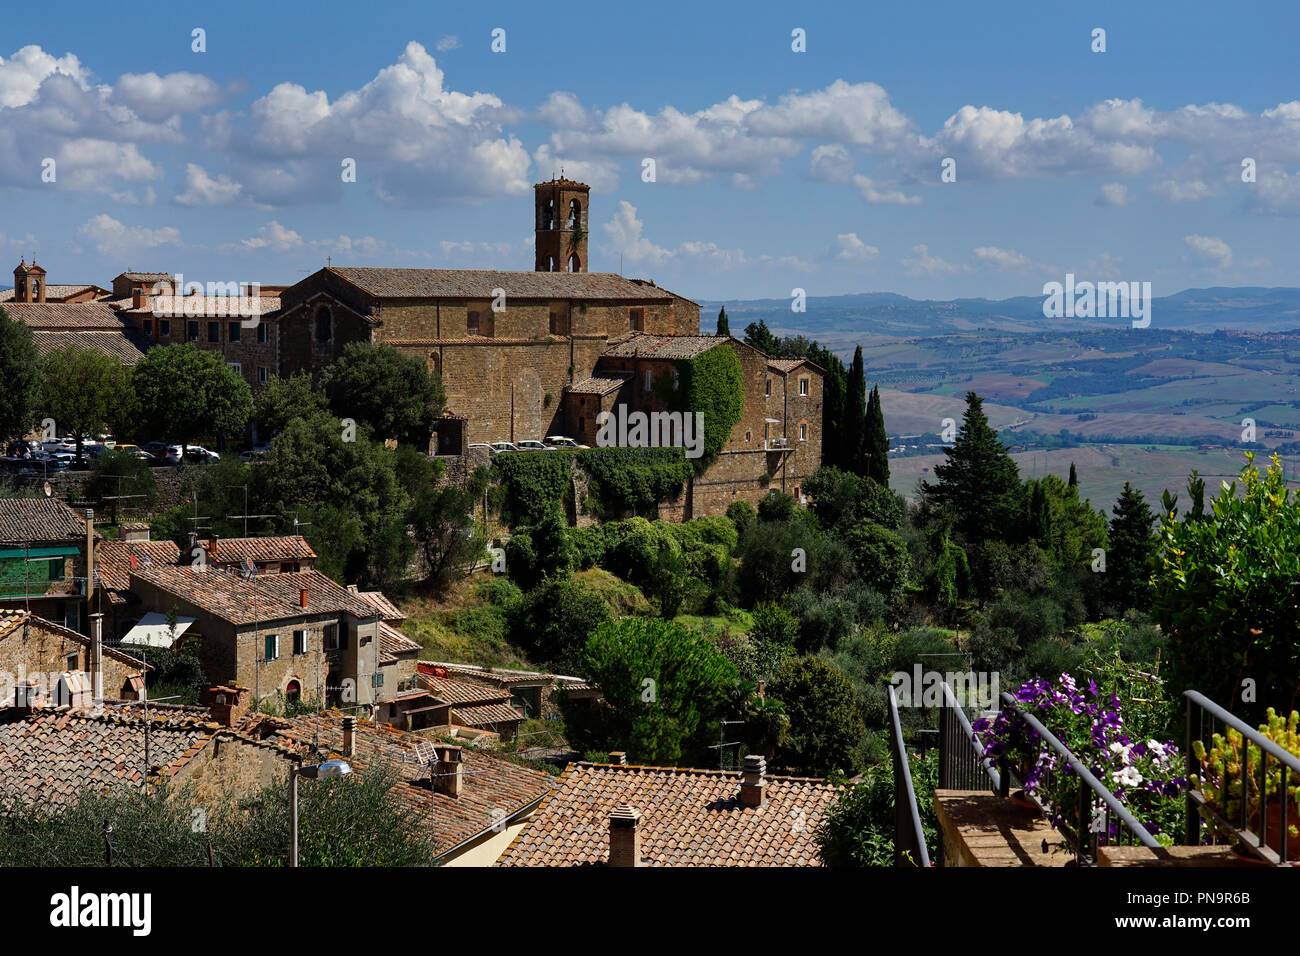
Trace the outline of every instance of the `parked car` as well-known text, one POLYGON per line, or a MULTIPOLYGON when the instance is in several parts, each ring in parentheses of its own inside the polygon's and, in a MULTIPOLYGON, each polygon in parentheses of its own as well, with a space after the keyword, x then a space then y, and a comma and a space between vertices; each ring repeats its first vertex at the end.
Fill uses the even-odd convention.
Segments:
POLYGON ((503 441, 489 443, 489 447, 491 454, 499 454, 511 452, 518 452, 519 448, 514 443, 503 441))
POLYGON ((184 446, 183 451, 181 445, 174 445, 169 447, 167 454, 167 460, 171 463, 179 466, 182 462, 193 463, 210 463, 220 460, 220 455, 201 446, 191 445, 184 446))
POLYGON ((480 450, 492 454, 492 450, 490 445, 486 443, 470 443, 467 447, 471 450, 480 450))
POLYGON ((519 451, 542 451, 549 450, 547 446, 540 441, 534 440, 523 440, 515 443, 516 447, 519 451))
POLYGON ((239 456, 240 461, 246 464, 266 460, 269 456, 269 449, 259 449, 255 448, 241 452, 239 456))
POLYGON ((138 446, 133 444, 117 444, 114 449, 114 453, 124 453, 146 461, 154 461, 153 457, 138 446))
POLYGON ((254 443, 252 447, 252 451, 262 453, 269 453, 271 449, 271 442, 268 440, 262 440, 254 443))
POLYGON ((160 441, 152 441, 140 447, 146 452, 156 457, 165 457, 169 446, 165 443, 160 441))
POLYGON ((589 446, 580 444, 571 438, 559 435, 546 436, 543 440, 544 444, 550 448, 559 449, 571 450, 588 448, 589 446))

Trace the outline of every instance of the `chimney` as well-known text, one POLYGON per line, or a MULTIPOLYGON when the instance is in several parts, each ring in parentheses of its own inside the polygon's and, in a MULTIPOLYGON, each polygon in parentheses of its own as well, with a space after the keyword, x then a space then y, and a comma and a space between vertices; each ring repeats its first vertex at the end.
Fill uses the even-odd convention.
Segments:
POLYGON ((207 706, 211 720, 225 727, 232 727, 242 719, 247 712, 246 696, 248 689, 231 684, 214 686, 203 691, 200 696, 201 703, 207 706))
POLYGON ((94 532, 94 509, 86 509, 84 513, 86 530, 86 539, 85 544, 86 550, 85 569, 86 582, 85 589, 85 597, 87 605, 87 612, 89 612, 94 599, 95 563, 94 532))
POLYGON ((341 757, 350 758, 354 757, 355 743, 355 734, 356 720, 355 716, 345 716, 342 721, 343 731, 343 740, 341 757))
POLYGON ((132 310, 141 310, 147 308, 147 295, 146 290, 142 287, 138 286, 132 290, 132 310))
POLYGON ((458 797, 463 783, 463 775, 462 752, 460 746, 439 744, 434 746, 438 759, 435 765, 434 790, 452 797, 458 797))
POLYGON ((610 849, 608 862, 611 867, 636 867, 641 865, 639 822, 642 814, 628 805, 624 804, 617 807, 610 813, 609 822, 610 849))
POLYGON ((609 763, 623 766, 627 764, 627 757, 626 752, 620 751, 613 751, 609 753, 609 763))
POLYGON ((13 703, 14 710, 18 713, 24 715, 30 714, 41 709, 45 703, 44 695, 39 681, 33 680, 15 687, 15 697, 13 703))
POLYGON ((151 541, 149 524, 141 522, 130 522, 119 525, 119 540, 123 542, 147 542, 151 541))
POLYGON ((300 607, 304 608, 308 608, 308 589, 304 587, 300 589, 300 607))
POLYGON ((95 707, 101 707, 104 698, 103 691, 102 656, 102 635, 103 613, 93 613, 91 617, 91 623, 92 641, 90 647, 88 666, 90 687, 95 707))
POLYGON ((748 754, 744 759, 739 800, 743 806, 758 808, 764 806, 765 774, 766 762, 763 756, 755 754, 748 754))

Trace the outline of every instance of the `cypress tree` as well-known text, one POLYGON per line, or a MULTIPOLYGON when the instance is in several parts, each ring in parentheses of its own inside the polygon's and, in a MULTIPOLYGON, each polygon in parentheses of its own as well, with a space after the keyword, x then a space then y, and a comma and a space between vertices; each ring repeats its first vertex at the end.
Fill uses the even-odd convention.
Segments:
POLYGON ((1150 576, 1157 551, 1157 541, 1153 533, 1155 516, 1145 501, 1142 492, 1126 482, 1114 509, 1109 531, 1110 547, 1107 555, 1106 576, 1109 594, 1117 609, 1123 611, 1131 609, 1148 610, 1151 600, 1150 576))
POLYGON ((878 387, 873 385, 867 405, 865 428, 866 453, 870 455, 868 462, 870 477, 887 487, 890 479, 888 456, 889 446, 878 387))
POLYGON ((1070 465, 1068 481, 1068 487, 1073 488, 1077 488, 1078 482, 1076 467, 1074 462, 1072 461, 1070 465))
POLYGON ((843 455, 843 426, 848 372, 841 358, 815 342, 809 347, 808 358, 825 370, 822 389, 823 403, 822 462, 823 466, 846 467, 843 455))
POLYGON ((975 392, 967 392, 967 408, 955 442, 944 450, 946 461, 934 467, 937 483, 922 483, 922 493, 927 499, 952 511, 958 529, 969 541, 981 541, 993 538, 1007 539, 1021 523, 1023 492, 1016 465, 982 411, 982 400, 975 392))
POLYGON ((860 476, 867 475, 866 454, 866 426, 865 407, 866 397, 864 367, 861 345, 855 351, 848 377, 842 428, 843 444, 843 455, 846 469, 860 476))
POLYGON ((761 319, 755 323, 751 323, 746 327, 744 341, 749 345, 769 356, 774 357, 780 355, 780 342, 767 326, 765 320, 761 319))
POLYGON ((724 306, 720 308, 717 320, 716 334, 720 336, 730 336, 729 323, 727 314, 724 306))

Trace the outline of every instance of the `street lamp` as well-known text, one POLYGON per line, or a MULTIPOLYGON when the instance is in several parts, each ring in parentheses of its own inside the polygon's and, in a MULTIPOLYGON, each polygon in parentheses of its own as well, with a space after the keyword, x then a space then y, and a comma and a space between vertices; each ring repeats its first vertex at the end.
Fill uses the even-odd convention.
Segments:
POLYGON ((335 778, 351 773, 352 769, 349 763, 341 759, 332 759, 318 765, 305 766, 291 765, 289 773, 290 817, 291 840, 290 845, 290 867, 298 867, 298 804, 297 797, 299 776, 314 779, 335 778))

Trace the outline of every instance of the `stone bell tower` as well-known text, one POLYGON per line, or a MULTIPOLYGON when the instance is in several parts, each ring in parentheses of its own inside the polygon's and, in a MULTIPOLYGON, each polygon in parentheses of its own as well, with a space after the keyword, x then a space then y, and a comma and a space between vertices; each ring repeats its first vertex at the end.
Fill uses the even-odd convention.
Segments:
POLYGON ((536 236, 535 241, 535 271, 587 272, 589 185, 566 179, 562 177, 535 185, 536 236))
POLYGON ((14 269, 14 293, 13 302, 18 303, 46 303, 46 288, 45 283, 46 271, 34 261, 30 266, 26 264, 25 258, 20 261, 20 265, 14 269))

